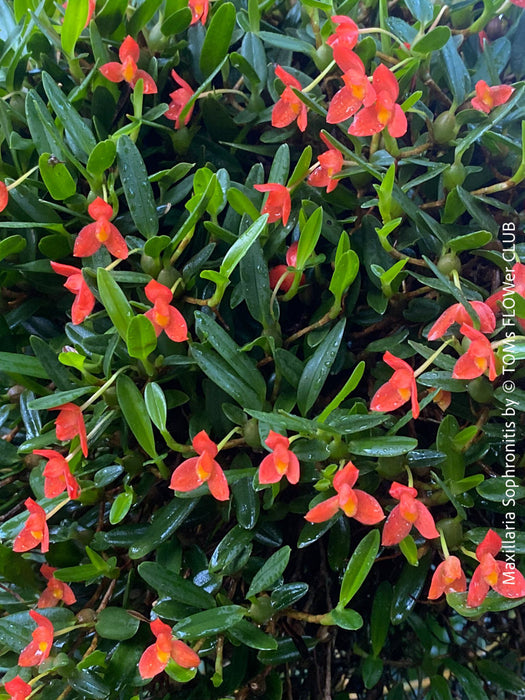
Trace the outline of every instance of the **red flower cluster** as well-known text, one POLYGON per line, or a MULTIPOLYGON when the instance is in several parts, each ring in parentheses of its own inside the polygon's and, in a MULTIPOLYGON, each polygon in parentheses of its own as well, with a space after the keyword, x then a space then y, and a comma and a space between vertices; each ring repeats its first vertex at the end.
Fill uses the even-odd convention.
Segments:
POLYGON ((5 683, 5 691, 9 694, 10 698, 9 700, 26 700, 32 692, 31 686, 27 683, 18 675, 11 680, 5 683))
POLYGON ((371 411, 380 411, 384 412, 394 410, 400 407, 410 399, 412 408, 413 418, 417 419, 419 415, 419 406, 417 398, 417 387, 413 370, 408 363, 386 351, 382 359, 395 370, 388 382, 379 388, 372 399, 370 407, 371 411))
MULTIPOLYGON (((428 333, 428 340, 436 340, 442 337, 453 323, 468 325, 473 326, 472 319, 463 305, 459 303, 453 305, 441 314, 428 333)), ((470 303, 477 314, 480 322, 480 331, 483 333, 489 333, 493 332, 495 328, 496 320, 493 312, 487 303, 476 301, 471 301, 470 303)))
POLYGON ((110 62, 103 65, 100 68, 101 73, 110 81, 115 83, 126 81, 133 89, 138 80, 142 78, 143 82, 143 90, 144 94, 153 94, 157 93, 157 87, 152 77, 145 71, 138 68, 137 65, 140 55, 139 45, 129 34, 124 40, 119 49, 119 54, 120 62, 110 62))
POLYGON ((432 600, 441 597, 442 593, 447 594, 451 592, 464 592, 466 589, 466 578, 461 566, 460 560, 455 556, 449 556, 437 566, 432 578, 428 598, 432 600))
POLYGON ((80 491, 79 485, 70 470, 67 460, 57 451, 44 449, 45 450, 34 450, 33 453, 49 460, 44 468, 43 475, 45 480, 44 485, 44 493, 46 498, 52 498, 58 496, 66 490, 70 499, 74 499, 78 498, 80 491))
POLYGON ((341 510, 347 515, 366 525, 373 525, 381 521, 385 516, 380 505, 374 497, 361 490, 353 488, 359 475, 359 471, 350 460, 334 477, 333 486, 338 494, 316 505, 305 514, 305 519, 312 523, 319 523, 328 520, 341 510))
POLYGON ((195 489, 206 482, 211 493, 217 500, 224 501, 229 499, 229 488, 223 469, 214 458, 218 452, 217 446, 207 435, 206 431, 202 430, 194 437, 192 444, 195 451, 199 456, 185 460, 173 472, 170 483, 170 488, 177 491, 187 492, 195 489))
POLYGON ((307 107, 293 91, 292 87, 298 90, 302 88, 300 82, 281 67, 278 64, 275 68, 275 73, 280 80, 284 83, 285 89, 281 95, 279 100, 274 106, 272 113, 272 126, 280 128, 287 126, 297 119, 298 128, 301 132, 305 131, 307 124, 307 107))
POLYGON ((9 193, 7 187, 3 181, 0 181, 0 213, 7 207, 9 199, 9 193))
POLYGON ((46 514, 43 508, 31 498, 27 498, 24 504, 29 512, 29 516, 26 521, 22 529, 16 537, 13 544, 13 551, 18 552, 25 552, 39 545, 41 546, 41 552, 44 553, 49 550, 49 531, 46 520, 46 514))
POLYGON ((169 120, 175 120, 175 129, 180 129, 183 125, 187 125, 193 113, 194 105, 189 109, 182 124, 180 117, 182 111, 193 95, 194 92, 187 82, 182 79, 174 69, 171 74, 174 80, 180 87, 172 92, 170 94, 171 101, 165 115, 169 120))
MULTIPOLYGON (((294 275, 291 271, 287 274, 288 267, 295 267, 297 259, 298 242, 294 242, 288 249, 286 255, 286 259, 287 265, 280 265, 270 268, 269 273, 269 282, 271 289, 275 289, 279 281, 284 274, 286 274, 280 285, 280 290, 286 292, 291 288, 294 279, 294 275)), ((302 275, 300 283, 304 284, 304 275, 302 275)))
POLYGON ((76 598, 72 590, 69 585, 55 578, 53 574, 57 569, 46 564, 42 564, 40 571, 47 580, 47 587, 40 596, 37 604, 37 608, 43 608, 56 607, 61 600, 67 605, 70 605, 76 602, 76 598))
POLYGON ((139 673, 143 679, 150 679, 165 669, 170 659, 173 659, 177 664, 183 668, 193 668, 198 666, 200 662, 199 656, 189 647, 184 642, 172 638, 172 628, 158 618, 150 623, 151 630, 156 638, 156 642, 145 650, 139 661, 139 673))
POLYGON ((118 259, 127 259, 128 255, 128 249, 124 239, 114 224, 110 223, 110 219, 113 215, 113 207, 98 196, 88 207, 88 212, 95 222, 87 225, 82 228, 77 237, 74 246, 73 255, 76 257, 85 257, 93 255, 104 244, 109 252, 118 259))
POLYGON ((192 15, 192 19, 190 24, 192 25, 200 21, 202 25, 205 25, 207 18, 209 10, 209 0, 188 0, 188 6, 191 11, 192 15))
POLYGON ((54 629, 51 620, 32 610, 28 613, 37 625, 37 629, 32 632, 32 640, 29 645, 24 648, 19 656, 18 665, 24 667, 39 665, 49 656, 53 642, 54 629))
POLYGON ((272 223, 282 219, 282 223, 286 226, 291 212, 291 199, 289 189, 283 185, 275 183, 267 183, 269 184, 254 185, 254 189, 260 192, 269 192, 268 197, 260 213, 269 215, 268 222, 272 223))
POLYGON ((501 85, 490 87, 483 79, 476 83, 475 89, 476 93, 476 97, 471 100, 471 104, 474 109, 485 112, 487 115, 495 107, 505 103, 509 100, 514 90, 513 86, 505 85, 501 85))
POLYGON ((496 560, 495 556, 499 553, 502 547, 502 541, 497 533, 489 529, 485 537, 476 550, 476 554, 479 564, 473 574, 469 587, 467 605, 471 607, 477 607, 482 603, 491 588, 504 597, 513 599, 525 596, 525 578, 516 568, 514 564, 496 560))
POLYGON ((173 294, 169 288, 161 284, 155 280, 151 280, 145 287, 145 293, 147 298, 154 304, 153 308, 146 312, 145 315, 152 323, 158 337, 163 330, 169 338, 176 342, 181 342, 187 340, 188 334, 186 321, 180 312, 168 303, 173 299, 173 294))
POLYGON ((326 187, 326 192, 329 193, 337 187, 339 180, 333 177, 342 170, 344 159, 342 153, 336 148, 332 146, 324 134, 320 133, 320 138, 329 149, 318 156, 318 160, 319 164, 307 178, 307 183, 315 187, 326 187))
POLYGON ((78 434, 83 455, 87 457, 88 453, 87 436, 82 412, 79 406, 71 403, 68 403, 49 410, 59 410, 60 412, 55 422, 56 428, 56 436, 58 440, 71 440, 78 434))
POLYGON ((75 325, 82 323, 86 317, 90 315, 95 305, 95 298, 88 286, 84 278, 81 270, 72 266, 54 262, 50 262, 51 266, 56 273, 67 277, 64 287, 75 294, 76 297, 72 305, 71 312, 72 323, 75 325))
POLYGON ((262 484, 271 484, 279 482, 285 475, 290 484, 295 484, 299 481, 300 473, 300 466, 297 456, 289 450, 290 440, 271 430, 264 443, 274 451, 265 457, 262 461, 259 468, 259 482, 262 484))
POLYGON ((428 508, 416 498, 418 492, 415 488, 403 485, 397 482, 393 482, 389 492, 392 497, 401 502, 393 508, 388 517, 383 530, 382 541, 382 546, 389 546, 400 543, 410 532, 413 525, 426 540, 439 537, 433 518, 428 508))
POLYGON ((492 349, 490 342, 481 332, 476 330, 469 325, 463 324, 460 329, 461 333, 471 340, 468 350, 457 360, 451 377, 458 379, 473 379, 479 377, 488 369, 489 373, 489 378, 492 382, 497 376, 494 351, 492 349))

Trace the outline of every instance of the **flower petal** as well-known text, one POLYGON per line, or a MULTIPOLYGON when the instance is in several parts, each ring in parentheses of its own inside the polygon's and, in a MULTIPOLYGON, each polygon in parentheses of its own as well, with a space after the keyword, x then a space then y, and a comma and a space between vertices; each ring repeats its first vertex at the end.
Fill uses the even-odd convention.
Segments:
POLYGON ((397 544, 408 535, 412 527, 412 523, 406 521, 402 516, 399 505, 396 505, 389 515, 383 529, 382 538, 382 546, 391 546, 397 544))

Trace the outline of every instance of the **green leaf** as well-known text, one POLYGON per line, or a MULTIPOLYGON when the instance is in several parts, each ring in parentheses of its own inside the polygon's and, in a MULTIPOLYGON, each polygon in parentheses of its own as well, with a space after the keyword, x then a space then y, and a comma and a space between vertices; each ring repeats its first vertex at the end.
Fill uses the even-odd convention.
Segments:
POLYGON ((87 393, 93 393, 93 388, 84 386, 71 390, 56 392, 48 396, 46 396, 36 399, 34 399, 28 403, 28 408, 35 410, 45 410, 57 407, 67 403, 73 402, 87 393))
POLYGON ((153 458, 157 457, 153 432, 151 421, 147 412, 144 398, 133 381, 127 375, 120 375, 117 380, 116 385, 118 402, 127 423, 140 445, 149 456, 153 458))
POLYGON ((341 319, 330 331, 316 349, 314 353, 307 362, 301 375, 297 391, 297 402, 299 409, 304 416, 314 404, 322 389, 331 368, 334 362, 342 340, 345 328, 346 319, 341 319))
POLYGON ((168 598, 195 608, 207 609, 216 607, 214 597, 198 586, 190 580, 186 579, 155 562, 142 562, 138 568, 140 576, 155 590, 164 598, 168 598))
POLYGON ((430 693, 429 697, 433 700, 452 700, 452 697, 449 686, 449 681, 442 676, 438 675, 433 675, 430 680, 430 693))
POLYGON ((451 31, 449 27, 443 26, 439 26, 434 28, 411 46, 411 50, 415 52, 421 53, 426 55, 443 48, 451 37, 451 31))
POLYGON ((285 546, 275 552, 270 557, 256 573, 246 594, 247 599, 263 591, 268 590, 276 583, 283 573, 289 561, 291 550, 290 546, 285 546))
POLYGON ((273 589, 271 596, 272 607, 277 610, 283 609, 292 605, 306 595, 309 588, 308 584, 301 582, 296 583, 288 583, 273 589))
POLYGON ((117 495, 111 506, 109 517, 109 522, 113 525, 117 524, 123 520, 129 511, 133 502, 133 492, 130 489, 117 495))
POLYGON ((491 241, 493 237, 489 231, 482 230, 452 238, 447 244, 451 250, 457 253, 466 250, 472 250, 477 248, 481 248, 491 241))
POLYGON ((416 448, 418 443, 417 439, 400 436, 391 436, 367 438, 361 438, 349 441, 348 446, 349 452, 358 455, 372 457, 392 457, 405 454, 416 448))
POLYGON ((226 254, 220 267, 220 274, 229 279, 233 271, 251 246, 264 230, 267 223, 268 215, 259 216, 250 226, 237 240, 230 248, 226 254))
POLYGON ((46 105, 38 93, 34 90, 30 90, 25 101, 26 114, 28 126, 34 143, 39 153, 50 152, 64 161, 70 154, 65 147, 62 137, 46 105))
POLYGON ((513 672, 507 667, 488 659, 477 659, 476 664, 477 668, 480 673, 486 680, 505 691, 509 693, 522 695, 525 694, 525 682, 521 676, 513 672))
POLYGON ((227 199, 229 204, 237 213, 242 215, 246 213, 254 222, 260 217, 260 213, 249 198, 239 189, 235 187, 230 187, 227 192, 227 199))
POLYGON ((364 623, 361 615, 356 610, 347 610, 343 608, 337 607, 325 615, 323 617, 320 621, 322 625, 336 625, 342 629, 351 630, 357 630, 362 628, 364 623))
POLYGON ((97 620, 95 624, 95 629, 100 636, 107 639, 118 640, 124 640, 129 639, 134 636, 138 629, 140 623, 139 619, 130 615, 127 610, 119 607, 105 607, 97 616, 97 620))
POLYGON ((112 322, 121 337, 126 341, 128 328, 133 317, 133 312, 127 298, 115 281, 109 271, 101 267, 97 268, 97 284, 102 303, 105 307, 112 322))
POLYGON ((184 7, 176 11, 166 17, 161 26, 161 32, 166 36, 171 36, 185 31, 190 25, 192 18, 191 10, 187 7, 184 7))
POLYGON ((30 377, 48 379, 48 375, 40 362, 36 357, 28 356, 16 353, 0 352, 0 370, 8 374, 13 373, 24 375, 30 377))
POLYGON ((252 541, 254 534, 252 531, 243 529, 237 524, 225 535, 214 551, 210 559, 209 567, 210 573, 219 573, 222 575, 229 575, 235 573, 243 568, 249 559, 252 549, 252 541))
POLYGON ((304 149, 289 179, 288 184, 290 188, 295 186, 306 178, 311 163, 312 155, 312 147, 308 144, 304 149))
POLYGON ((418 566, 418 553, 417 546, 412 536, 409 533, 404 539, 399 542, 400 549, 409 564, 413 566, 418 566))
POLYGON ((253 529, 257 523, 260 509, 258 496, 253 487, 253 478, 247 477, 235 482, 232 486, 232 491, 234 498, 237 521, 240 526, 249 530, 253 529))
POLYGON ((173 634, 184 640, 216 635, 229 629, 238 623, 243 618, 247 611, 245 608, 237 605, 229 605, 198 613, 188 617, 177 624, 173 629, 173 634))
POLYGON ((277 640, 268 634, 266 634, 260 629, 246 620, 242 619, 227 630, 228 636, 241 643, 251 648, 262 650, 274 650, 278 648, 277 640))
POLYGON ((465 460, 462 453, 456 446, 454 442, 455 437, 459 431, 459 427, 457 419, 451 415, 447 415, 442 421, 438 429, 436 440, 436 448, 447 455, 447 459, 440 466, 444 480, 458 481, 463 478, 465 474, 465 460))
POLYGON ((485 599, 479 606, 475 607, 467 606, 467 593, 447 593, 447 602, 453 609, 464 617, 473 619, 477 619, 489 612, 503 612, 523 604, 525 601, 525 597, 510 599, 502 596, 494 591, 489 591, 485 599))
POLYGON ((143 29, 154 16, 157 11, 162 4, 162 0, 145 0, 137 7, 136 7, 131 18, 127 24, 127 34, 133 36, 137 36, 140 31, 143 29))
POLYGON ((30 338, 31 347, 37 358, 47 374, 45 375, 55 384, 57 389, 64 391, 70 390, 75 386, 70 373, 62 364, 59 360, 56 353, 42 338, 32 335, 30 338))
POLYGON ((131 357, 145 361, 150 354, 154 351, 157 345, 157 339, 153 325, 149 319, 144 315, 139 315, 131 318, 127 330, 126 341, 128 352, 131 357))
POLYGON ((73 56, 76 43, 87 21, 89 6, 88 0, 77 0, 67 4, 61 31, 61 44, 64 51, 68 55, 73 56))
POLYGON ((394 586, 392 602, 390 613, 390 619, 393 625, 397 625, 404 621, 413 608, 424 585, 432 558, 432 553, 430 552, 419 560, 419 567, 414 567, 407 563, 405 563, 399 578, 394 586))
POLYGON ((298 242, 296 266, 298 270, 304 270, 308 259, 313 253, 321 233, 323 221, 323 211, 322 207, 317 207, 302 228, 298 242))
POLYGON ((0 241, 0 261, 4 260, 6 257, 17 254, 25 249, 27 244, 27 240, 21 235, 15 234, 4 239, 0 241))
POLYGON ((163 506, 157 510, 145 534, 139 537, 129 548, 129 555, 131 559, 141 559, 157 548, 160 544, 166 540, 184 523, 191 512, 195 507, 199 499, 180 499, 175 497, 167 505, 163 506))
MULTIPOLYGON (((35 628, 35 624, 29 615, 29 610, 6 615, 0 619, 0 643, 9 649, 19 654, 25 646, 27 646, 31 640, 31 633, 35 628)), ((70 610, 63 608, 49 608, 38 611, 52 622, 55 629, 65 628, 74 624, 75 618, 73 614, 70 610)))
POLYGON ((470 89, 470 76, 466 67, 458 51, 454 37, 450 37, 446 44, 441 50, 441 57, 444 64, 444 75, 455 100, 458 104, 464 101, 470 89))
POLYGON ((363 583, 373 565, 379 550, 380 542, 380 536, 379 531, 374 529, 367 534, 356 547, 348 564, 343 577, 340 593, 338 607, 345 608, 363 583))
POLYGON ((203 75, 207 77, 217 68, 227 55, 235 24, 236 13, 235 6, 230 2, 226 2, 218 7, 211 18, 202 47, 199 64, 203 75))
POLYGON ((470 670, 464 666, 449 658, 447 658, 444 663, 456 678, 461 686, 466 696, 470 700, 489 700, 489 699, 484 690, 482 681, 470 670))
POLYGON ((167 412, 167 406, 164 393, 161 387, 156 382, 151 382, 146 385, 144 395, 147 412, 154 424, 161 432, 166 430, 167 412))
POLYGON ((207 313, 196 311, 195 316, 195 330, 201 342, 208 342, 221 357, 228 363, 230 370, 238 375, 240 380, 257 393, 260 398, 264 399, 266 392, 266 383, 262 375, 253 362, 239 347, 227 332, 207 313))
MULTIPOLYGON (((61 123, 79 158, 85 163, 88 156, 96 145, 95 139, 91 131, 84 121, 48 73, 42 72, 42 81, 44 89, 48 97, 49 101, 61 123)), ((58 153, 51 151, 56 155, 58 153)))
MULTIPOLYGON (((317 420, 320 422, 327 420, 330 415, 347 397, 358 385, 364 373, 365 367, 365 361, 360 361, 354 369, 346 383, 319 416, 317 420)), ((357 416, 350 417, 358 420, 357 416)))
POLYGON ((104 171, 108 169, 112 166, 116 156, 116 147, 115 142, 110 139, 108 139, 98 143, 91 152, 86 166, 88 173, 94 176, 99 177, 103 175, 104 171))
POLYGON ((390 625, 390 611, 393 591, 390 582, 384 580, 379 583, 377 588, 372 606, 370 635, 373 653, 377 657, 382 650, 388 636, 388 632, 390 625))
POLYGON ((131 139, 124 134, 117 141, 117 159, 121 181, 131 216, 139 232, 147 238, 157 236, 159 225, 154 196, 142 155, 131 139))
POLYGON ((61 201, 70 197, 76 193, 76 185, 68 169, 63 162, 53 163, 50 153, 42 153, 39 158, 39 168, 42 179, 52 198, 61 201))
POLYGON ((251 315, 255 319, 261 323, 265 329, 271 324, 270 308, 271 294, 271 290, 269 284, 269 279, 268 268, 265 260, 260 242, 257 239, 249 248, 246 252, 240 263, 240 275, 243 288, 243 295, 251 315))
POLYGON ((71 583, 74 582, 89 581, 100 577, 104 575, 99 569, 98 567, 92 564, 87 564, 78 566, 59 568, 53 575, 59 580, 71 583))
POLYGON ((305 54, 310 57, 315 53, 315 47, 311 44, 299 39, 283 34, 279 34, 274 32, 260 31, 258 34, 259 38, 267 45, 277 48, 305 54))

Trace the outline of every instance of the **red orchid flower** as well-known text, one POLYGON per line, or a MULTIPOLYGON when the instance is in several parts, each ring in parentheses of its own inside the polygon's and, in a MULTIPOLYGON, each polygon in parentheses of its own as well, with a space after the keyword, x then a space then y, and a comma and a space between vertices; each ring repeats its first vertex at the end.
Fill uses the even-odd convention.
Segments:
POLYGON ((375 89, 370 83, 366 74, 364 64, 356 54, 350 51, 346 53, 340 65, 344 71, 343 78, 345 85, 333 97, 329 106, 326 122, 334 124, 342 122, 354 115, 362 106, 369 107, 375 103, 376 97, 375 89))
POLYGON ((4 182, 0 180, 0 213, 7 207, 9 198, 9 192, 4 182))
POLYGON ((165 113, 166 117, 171 120, 175 120, 175 129, 180 129, 183 125, 187 125, 191 118, 194 108, 193 104, 188 111, 182 124, 181 122, 180 115, 186 105, 192 97, 194 92, 187 82, 182 79, 174 69, 171 73, 174 80, 180 87, 170 94, 171 101, 168 109, 165 113))
POLYGON ((265 457, 262 461, 259 468, 259 484, 271 484, 279 482, 285 475, 290 484, 295 484, 299 481, 300 473, 300 465, 297 457, 293 452, 288 449, 290 442, 288 438, 271 430, 264 443, 274 451, 265 457))
POLYGON ((83 276, 81 270, 72 266, 54 262, 50 262, 51 266, 55 273, 68 277, 63 286, 77 296, 72 304, 71 313, 72 322, 75 326, 81 323, 90 315, 94 307, 96 301, 83 276))
POLYGON ((143 82, 143 90, 144 94, 153 94, 157 93, 157 87, 155 82, 151 76, 145 71, 138 68, 137 65, 140 55, 139 45, 129 34, 124 40, 119 49, 119 54, 120 62, 110 62, 103 65, 100 68, 101 73, 110 81, 116 83, 125 80, 133 89, 138 80, 142 78, 143 82))
POLYGON ((336 15, 331 17, 332 22, 336 24, 336 28, 335 33, 328 37, 326 44, 332 47, 334 60, 341 68, 347 56, 357 44, 359 31, 356 23, 350 18, 346 16, 336 15))
POLYGON ((359 475, 359 471, 350 460, 335 476, 333 482, 337 495, 318 504, 308 511, 304 518, 310 523, 320 523, 330 519, 341 509, 348 517, 352 517, 362 524, 373 525, 381 521, 385 516, 380 505, 374 497, 361 490, 353 488, 359 475))
POLYGON ((191 11, 192 15, 192 19, 189 25, 193 25, 199 21, 205 26, 209 10, 209 0, 188 0, 188 6, 191 11))
MULTIPOLYGON (((496 292, 489 297, 485 302, 492 310, 496 314, 501 312, 500 304, 502 304, 507 294, 514 292, 525 298, 525 265, 517 261, 512 268, 512 278, 514 282, 514 286, 507 287, 496 292)), ((517 318, 521 325, 525 326, 525 318, 517 318)))
POLYGON ((24 648, 19 656, 18 665, 23 667, 27 667, 39 665, 49 656, 53 642, 54 629, 50 620, 33 610, 29 610, 29 615, 37 625, 37 629, 32 632, 32 640, 29 645, 24 648))
POLYGON ((26 700, 32 692, 32 687, 27 683, 17 674, 13 679, 5 683, 5 690, 10 696, 9 700, 26 700))
POLYGON ((169 304, 173 297, 173 294, 169 288, 155 280, 151 280, 146 286, 144 291, 148 300, 154 304, 153 308, 146 312, 145 315, 152 323, 158 337, 163 330, 169 338, 176 342, 181 342, 187 340, 188 335, 187 324, 179 310, 169 304))
POLYGON ((481 80, 476 83, 475 89, 476 93, 476 97, 471 100, 471 104, 473 108, 488 114, 494 108, 507 102, 514 91, 514 87, 507 85, 501 85, 489 87, 485 81, 481 80))
POLYGON ((382 546, 389 546, 400 543, 410 532, 413 525, 426 540, 439 537, 433 518, 428 508, 416 498, 418 492, 415 488, 403 485, 397 482, 393 482, 389 492, 392 497, 401 502, 393 508, 388 517, 383 530, 382 541, 382 546))
MULTIPOLYGON (((93 14, 96 8, 96 0, 89 0, 88 13, 86 21, 84 28, 86 28, 91 20, 93 14)), ((63 6, 65 8, 67 8, 68 2, 65 2, 63 6)))
POLYGON ((66 490, 70 499, 77 499, 80 493, 80 488, 75 478, 72 474, 67 460, 57 451, 44 449, 45 450, 34 450, 33 453, 49 460, 44 468, 43 475, 45 480, 44 487, 44 493, 46 498, 52 498, 59 495, 66 490))
POLYGON ((395 370, 388 382, 379 388, 372 399, 370 407, 371 411, 378 411, 387 412, 398 408, 411 399, 411 403, 413 418, 417 419, 420 411, 417 396, 417 387, 413 370, 408 363, 386 351, 383 357, 384 362, 395 370))
POLYGON ((200 662, 199 656, 188 646, 184 642, 172 638, 172 628, 158 618, 150 623, 150 628, 156 638, 156 642, 145 650, 139 661, 139 673, 143 679, 149 679, 153 677, 164 670, 170 659, 173 659, 177 664, 183 668, 193 668, 198 666, 200 662))
POLYGON ((188 492, 195 489, 204 483, 207 483, 211 494, 219 501, 229 500, 229 487, 223 469, 214 458, 218 452, 217 446, 207 435, 206 431, 202 430, 194 437, 192 442, 193 448, 199 456, 190 458, 184 461, 176 468, 171 477, 170 488, 176 491, 188 492))
POLYGON ((349 129, 349 133, 356 136, 368 136, 380 132, 386 127, 390 135, 395 138, 401 137, 406 133, 408 126, 406 116, 400 106, 396 103, 399 93, 399 85, 394 75, 384 64, 380 64, 374 71, 372 83, 377 99, 373 105, 367 106, 357 113, 352 124, 349 129))
POLYGON ((110 219, 113 215, 113 207, 98 196, 88 207, 88 212, 95 222, 84 226, 80 231, 75 241, 73 253, 74 257, 85 257, 93 255, 103 244, 114 257, 121 259, 127 259, 128 255, 128 249, 124 239, 115 225, 110 222, 110 219))
POLYGON ((49 550, 49 531, 46 520, 46 514, 44 509, 31 498, 29 498, 23 503, 29 512, 29 516, 26 521, 22 529, 16 537, 13 544, 13 551, 18 552, 26 552, 40 545, 42 554, 49 550))
POLYGON ((511 599, 525 597, 525 578, 513 563, 494 560, 495 556, 500 552, 502 545, 501 537, 490 528, 485 537, 476 550, 476 554, 479 564, 473 574, 469 587, 467 599, 467 607, 478 607, 483 601, 491 588, 504 597, 511 599))
POLYGON ((302 89, 300 82, 281 67, 278 64, 275 68, 275 73, 280 80, 284 83, 285 88, 278 101, 274 106, 272 112, 272 126, 280 128, 287 126, 297 119, 298 128, 301 132, 305 131, 307 124, 307 107, 293 91, 292 87, 298 90, 302 89))
POLYGON ((268 223, 273 223, 282 218, 282 222, 286 227, 291 211, 291 202, 290 191, 283 185, 275 183, 267 183, 269 184, 254 185, 254 189, 260 192, 269 192, 268 198, 262 209, 261 214, 269 214, 268 223))
MULTIPOLYGON (((433 399, 433 403, 436 403, 443 412, 447 410, 450 405, 451 401, 451 392, 446 390, 440 389, 436 395, 433 399)), ((428 390, 428 393, 431 393, 437 389, 433 387, 428 390)))
POLYGON ((525 8, 525 0, 510 0, 510 2, 511 2, 515 5, 522 8, 525 8))
POLYGON ((432 600, 439 598, 443 593, 447 594, 451 592, 462 592, 466 591, 466 578, 461 566, 459 558, 455 556, 448 556, 445 560, 438 565, 432 577, 428 598, 432 600))
POLYGON ((87 435, 83 415, 80 407, 72 403, 68 403, 49 410, 59 410, 60 412, 55 422, 57 439, 61 441, 71 440, 77 435, 79 436, 82 453, 86 458, 88 454, 87 435))
POLYGON ((332 146, 324 134, 320 133, 321 140, 328 146, 328 150, 318 156, 319 165, 314 169, 307 179, 308 184, 315 187, 326 187, 327 194, 332 191, 337 187, 339 180, 333 177, 342 170, 344 159, 343 154, 336 148, 332 146))
POLYGON ((453 369, 452 377, 456 379, 473 379, 479 377, 488 369, 489 371, 489 378, 492 382, 497 376, 494 351, 492 349, 490 342, 482 333, 467 325, 463 324, 460 328, 460 332, 472 341, 467 350, 457 361, 453 369))
MULTIPOLYGON (((432 341, 442 337, 453 323, 462 324, 473 326, 473 321, 465 308, 462 304, 458 303, 452 305, 444 312, 439 317, 430 329, 427 338, 432 341)), ((478 301, 471 301, 470 303, 477 314, 480 322, 480 331, 483 333, 490 333, 494 331, 496 323, 494 313, 486 303, 478 301)))
MULTIPOLYGON (((286 259, 287 265, 278 265, 269 269, 269 278, 270 288, 274 290, 282 276, 288 271, 288 267, 296 267, 298 242, 294 242, 288 249, 286 255, 286 259)), ((281 282, 280 287, 280 291, 287 292, 291 287, 294 280, 294 274, 290 271, 281 282)), ((304 274, 301 277, 300 284, 304 284, 305 279, 304 274)))
POLYGON ((44 563, 40 568, 40 571, 47 580, 47 587, 40 596, 37 604, 37 608, 43 608, 56 607, 61 600, 67 605, 70 605, 76 602, 76 598, 72 590, 69 585, 55 578, 53 574, 57 569, 44 563))

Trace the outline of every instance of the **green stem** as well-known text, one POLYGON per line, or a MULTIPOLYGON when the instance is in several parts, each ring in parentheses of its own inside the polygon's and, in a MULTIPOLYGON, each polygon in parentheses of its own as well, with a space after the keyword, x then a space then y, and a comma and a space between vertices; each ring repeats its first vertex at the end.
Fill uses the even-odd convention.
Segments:
POLYGON ((301 91, 305 94, 309 92, 324 79, 325 76, 334 68, 336 64, 335 60, 332 60, 320 74, 307 86, 301 91))
POLYGON ((414 377, 416 378, 426 370, 444 350, 452 341, 452 339, 448 339, 448 340, 444 342, 414 373, 414 377))
POLYGON ((440 539, 441 545, 445 559, 446 559, 450 556, 443 530, 441 528, 437 528, 440 535, 440 539))
POLYGON ((82 412, 85 410, 101 396, 114 382, 120 374, 124 371, 130 367, 127 365, 122 367, 108 380, 92 395, 85 402, 80 408, 82 412))

